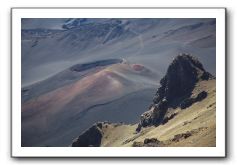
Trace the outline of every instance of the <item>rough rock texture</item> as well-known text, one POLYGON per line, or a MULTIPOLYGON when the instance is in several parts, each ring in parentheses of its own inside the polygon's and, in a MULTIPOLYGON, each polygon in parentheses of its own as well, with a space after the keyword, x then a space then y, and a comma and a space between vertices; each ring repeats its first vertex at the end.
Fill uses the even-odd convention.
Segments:
POLYGON ((169 140, 173 142, 178 142, 184 140, 182 139, 186 139, 200 132, 201 131, 205 130, 208 128, 206 127, 199 127, 201 128, 190 130, 192 131, 188 131, 184 133, 173 135, 175 136, 171 139, 169 140))
POLYGON ((170 120, 174 118, 177 114, 178 113, 174 113, 170 115, 163 118, 163 120, 161 124, 164 125, 165 124, 170 120))
MULTIPOLYGON (((147 147, 157 147, 181 145, 183 141, 195 139, 194 135, 200 137, 206 132, 210 133, 211 139, 210 141, 208 137, 200 143, 195 141, 192 145, 203 146, 201 145, 215 146, 215 127, 200 132, 199 130, 190 130, 189 126, 192 125, 194 120, 198 120, 203 121, 197 123, 203 123, 207 119, 202 119, 199 113, 194 113, 190 116, 190 111, 182 111, 183 115, 186 114, 186 116, 178 115, 181 111, 180 109, 184 109, 190 106, 195 102, 204 101, 201 105, 206 107, 207 100, 202 100, 207 97, 212 98, 213 93, 210 93, 209 88, 215 92, 214 88, 212 89, 214 80, 209 80, 214 78, 213 76, 204 70, 202 64, 193 57, 186 54, 178 55, 169 67, 166 74, 160 83, 161 85, 156 94, 154 101, 147 112, 143 113, 140 118, 138 125, 133 125, 113 124, 104 122, 95 124, 81 135, 73 142, 72 146, 76 147, 95 146, 120 146, 147 147), (158 126, 162 124, 164 127, 152 127, 147 129, 141 130, 143 127, 158 126), (160 138, 164 134, 163 129, 166 129, 166 139, 160 138), (162 133, 157 133, 153 130, 157 130, 162 133), (134 129, 136 129, 137 133, 134 133, 134 129), (172 136, 170 136, 170 132, 173 132, 172 136), (183 123, 182 128, 179 125, 183 123), (176 128, 177 132, 172 129, 176 128), (157 136, 161 141, 156 138, 157 136), (206 144, 210 142, 210 145, 206 144)), ((216 121, 212 119, 216 116, 210 116, 210 123, 216 121)), ((191 110, 195 110, 199 111, 199 104, 197 107, 191 110)), ((215 104, 215 99, 213 99, 213 103, 209 103, 213 106, 215 104)))
POLYGON ((163 99, 163 100, 153 106, 152 107, 150 110, 142 114, 140 118, 140 122, 136 131, 140 132, 141 126, 144 127, 152 125, 159 125, 161 123, 168 108, 168 103, 166 99, 163 99))
POLYGON ((193 135, 192 134, 191 132, 185 132, 187 133, 183 133, 175 135, 173 139, 171 140, 177 142, 183 139, 185 139, 193 135))
POLYGON ((80 135, 72 144, 72 147, 99 147, 101 143, 102 135, 103 137, 102 126, 104 124, 100 123, 96 123, 98 124, 95 124, 87 130, 80 135))
POLYGON ((147 138, 143 141, 145 142, 134 142, 132 146, 135 147, 158 147, 162 146, 162 142, 155 138, 150 138, 152 139, 147 138))
POLYGON ((156 103, 160 102, 161 100, 165 98, 169 103, 173 102, 179 98, 188 97, 186 96, 190 95, 197 82, 201 80, 208 80, 213 78, 213 77, 210 73, 206 72, 201 63, 194 57, 190 55, 186 54, 182 54, 177 56, 169 66, 166 75, 161 79, 160 84, 161 86, 157 91, 153 101, 156 103))
POLYGON ((203 92, 200 92, 197 96, 193 98, 194 97, 188 98, 186 99, 181 102, 180 107, 182 109, 184 109, 190 106, 194 103, 200 101, 201 101, 207 97, 207 92, 205 91, 201 91, 203 92))
POLYGON ((164 117, 169 107, 176 107, 180 106, 182 110, 190 106, 194 103, 203 99, 207 96, 207 92, 203 91, 199 93, 197 97, 191 99, 192 92, 194 88, 196 83, 200 81, 212 79, 214 78, 210 73, 206 72, 201 63, 197 59, 192 56, 188 54, 179 54, 173 61, 169 66, 166 75, 161 79, 160 84, 161 85, 158 89, 153 100, 153 102, 148 111, 142 114, 140 118, 140 122, 136 130, 138 133, 142 127, 145 127, 153 125, 157 126, 158 125, 164 122, 164 117))

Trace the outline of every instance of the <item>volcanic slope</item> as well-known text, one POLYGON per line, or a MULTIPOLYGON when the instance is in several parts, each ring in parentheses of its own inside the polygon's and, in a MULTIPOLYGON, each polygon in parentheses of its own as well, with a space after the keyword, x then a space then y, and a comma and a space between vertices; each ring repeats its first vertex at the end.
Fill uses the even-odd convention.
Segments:
POLYGON ((188 52, 197 55, 199 59, 210 72, 215 75, 215 47, 216 25, 215 19, 149 19, 146 18, 142 19, 88 19, 78 24, 81 20, 73 19, 63 24, 64 20, 50 19, 44 22, 47 24, 51 21, 51 23, 55 21, 63 23, 57 25, 63 28, 52 29, 51 25, 45 25, 43 29, 39 29, 38 25, 33 25, 34 23, 44 21, 41 19, 27 19, 27 24, 33 23, 27 26, 29 28, 25 29, 25 20, 22 21, 22 35, 21 39, 22 53, 22 86, 26 86, 53 76, 54 75, 77 63, 85 63, 102 59, 117 58, 124 58, 128 60, 132 63, 141 63, 151 68, 164 75, 170 60, 177 54, 181 52, 188 52))
POLYGON ((155 83, 157 75, 143 65, 137 64, 131 64, 123 59, 109 59, 90 63, 75 65, 50 78, 22 89, 22 146, 68 146, 73 138, 79 133, 97 121, 106 120, 117 122, 135 123, 139 120, 138 115, 143 112, 147 105, 151 100, 150 96, 158 85, 155 83), (137 98, 141 100, 139 103, 136 103, 137 98), (125 107, 122 111, 118 107, 125 107), (124 118, 125 114, 132 114, 124 118), (126 100, 126 107, 124 103, 126 100))
POLYGON ((176 57, 170 65, 166 74, 161 81, 161 85, 158 89, 153 101, 148 111, 143 113, 138 124, 128 124, 104 122, 100 122, 95 124, 74 140, 72 144, 73 147, 87 146, 116 147, 120 146, 125 147, 176 147, 214 147, 216 144, 216 82, 215 77, 205 71, 201 63, 193 57, 189 55, 184 54, 176 57), (191 83, 183 80, 190 80, 194 80, 191 83), (172 77, 175 69, 176 77, 172 77), (186 88, 179 88, 186 85, 186 88), (171 81, 175 79, 177 81, 171 81))

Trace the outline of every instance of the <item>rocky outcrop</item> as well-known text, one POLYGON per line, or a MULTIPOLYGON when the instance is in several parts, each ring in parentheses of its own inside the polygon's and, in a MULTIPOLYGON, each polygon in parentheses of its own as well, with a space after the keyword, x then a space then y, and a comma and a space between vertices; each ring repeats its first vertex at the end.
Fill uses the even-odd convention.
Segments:
POLYGON ((159 125, 161 123, 168 108, 168 103, 166 99, 163 99, 163 100, 153 106, 152 106, 150 110, 142 114, 140 118, 140 123, 139 123, 137 128, 136 131, 139 132, 142 126, 143 127, 144 127, 152 125, 159 125))
POLYGON ((208 93, 205 91, 200 92, 196 97, 194 97, 188 98, 183 100, 180 105, 180 108, 183 109, 187 108, 193 104, 193 103, 201 101, 207 97, 208 93))
POLYGON ((176 101, 177 99, 181 99, 190 95, 195 86, 196 83, 201 80, 208 80, 214 78, 210 73, 206 72, 201 63, 194 57, 188 54, 182 54, 177 56, 169 66, 166 75, 161 79, 160 83, 161 87, 157 90, 156 94, 153 100, 154 104, 158 103, 163 99, 165 98, 169 103, 176 101))
POLYGON ((156 138, 147 138, 143 140, 145 141, 143 142, 135 142, 131 145, 134 147, 160 147, 164 144, 156 138))
POLYGON ((95 124, 87 130, 84 132, 74 141, 73 142, 71 146, 74 147, 99 147, 101 143, 101 140, 103 135, 102 128, 103 124, 101 123, 97 123, 95 124))
POLYGON ((174 135, 175 136, 171 139, 169 140, 173 142, 178 142, 188 138, 194 135, 207 129, 209 128, 206 127, 199 127, 201 128, 193 129, 193 130, 178 134, 174 135))
POLYGON ((182 110, 190 106, 194 103, 203 99, 207 97, 207 92, 203 91, 198 94, 195 98, 191 98, 192 92, 197 82, 212 79, 214 78, 210 73, 206 72, 202 64, 194 57, 188 54, 179 54, 173 61, 169 66, 166 74, 160 81, 160 87, 157 91, 153 100, 153 102, 148 111, 142 114, 140 118, 140 122, 136 130, 138 133, 142 127, 145 127, 153 125, 157 126, 168 121, 163 121, 168 108, 181 107, 182 110))
MULTIPOLYGON (((211 74, 205 71, 201 63, 195 58, 190 55, 183 54, 176 57, 173 61, 168 68, 166 75, 161 79, 160 83, 160 87, 157 91, 154 98, 153 102, 148 110, 141 115, 140 120, 136 129, 137 132, 140 132, 143 127, 164 125, 172 119, 175 118, 179 111, 171 111, 178 108, 185 109, 195 103, 201 101, 207 97, 208 93, 204 90, 199 93, 195 92, 201 89, 193 90, 198 82, 203 81, 209 80, 214 78, 211 74)), ((120 125, 116 125, 109 123, 105 122, 101 122, 95 124, 90 128, 80 135, 72 144, 73 147, 100 147, 103 136, 108 136, 105 135, 108 124, 114 128, 120 125)), ((125 145, 132 142, 132 146, 137 147, 160 147, 165 145, 165 141, 160 141, 155 138, 147 138, 142 141, 134 141, 141 134, 137 134, 123 142, 122 145, 125 145)), ((178 142, 181 140, 186 139, 192 136, 193 132, 187 132, 175 135, 173 139, 170 140, 170 142, 178 142)))

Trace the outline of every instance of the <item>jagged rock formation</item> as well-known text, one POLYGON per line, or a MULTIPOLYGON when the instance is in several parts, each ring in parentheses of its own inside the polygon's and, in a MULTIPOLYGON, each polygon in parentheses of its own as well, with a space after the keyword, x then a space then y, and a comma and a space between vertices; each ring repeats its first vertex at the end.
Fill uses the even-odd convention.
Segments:
POLYGON ((110 147, 115 146, 149 147, 183 146, 215 146, 215 78, 210 73, 206 72, 201 63, 195 58, 187 54, 181 54, 175 58, 169 67, 166 74, 160 83, 161 85, 156 94, 154 100, 149 109, 149 110, 141 115, 139 123, 131 125, 123 124, 116 124, 105 122, 101 122, 94 125, 79 136, 72 144, 73 147, 98 146, 110 147), (188 108, 188 110, 182 110, 188 108))
POLYGON ((144 127, 152 125, 156 125, 160 124, 160 123, 164 117, 165 114, 168 108, 168 103, 166 99, 164 99, 159 102, 160 103, 153 105, 155 106, 152 106, 150 110, 142 114, 140 118, 140 122, 137 129, 135 130, 138 132, 140 131, 141 127, 144 127))
POLYGON ((160 83, 160 87, 157 91, 154 98, 151 107, 150 105, 150 110, 142 114, 140 118, 140 122, 136 130, 138 133, 141 129, 141 127, 145 127, 153 125, 157 126, 162 123, 165 115, 169 107, 181 107, 182 110, 190 106, 194 103, 203 99, 207 96, 207 92, 203 91, 198 94, 195 98, 192 98, 191 95, 196 83, 200 81, 212 79, 214 78, 210 73, 206 72, 202 64, 194 57, 188 54, 179 54, 173 61, 169 66, 166 75, 161 79, 160 83))
POLYGON ((194 87, 197 82, 201 80, 208 80, 213 78, 213 77, 210 73, 206 72, 201 63, 194 57, 188 54, 179 54, 173 61, 169 66, 166 75, 161 79, 160 83, 161 87, 158 89, 154 98, 154 104, 158 104, 161 100, 165 98, 170 103, 174 101, 178 98, 182 98, 190 94, 194 87))
POLYGON ((102 123, 97 123, 95 124, 83 133, 72 143, 72 147, 98 147, 100 146, 103 133, 102 130, 102 123))

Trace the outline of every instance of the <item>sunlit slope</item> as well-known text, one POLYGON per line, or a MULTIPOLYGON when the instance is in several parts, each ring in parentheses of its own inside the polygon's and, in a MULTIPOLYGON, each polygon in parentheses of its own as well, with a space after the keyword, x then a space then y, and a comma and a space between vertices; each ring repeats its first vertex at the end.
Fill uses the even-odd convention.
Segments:
POLYGON ((215 147, 216 143, 216 95, 215 80, 210 80, 207 82, 202 82, 197 84, 193 92, 194 95, 198 93, 200 90, 204 90, 208 92, 207 98, 200 102, 194 104, 186 109, 182 110, 179 108, 172 110, 173 112, 178 114, 166 123, 157 127, 149 127, 145 128, 139 133, 136 132, 137 124, 132 125, 116 124, 104 124, 102 129, 103 131, 103 137, 101 142, 101 146, 132 146, 135 144, 144 143, 144 139, 150 139, 154 138, 161 141, 161 146, 182 147, 215 147))

